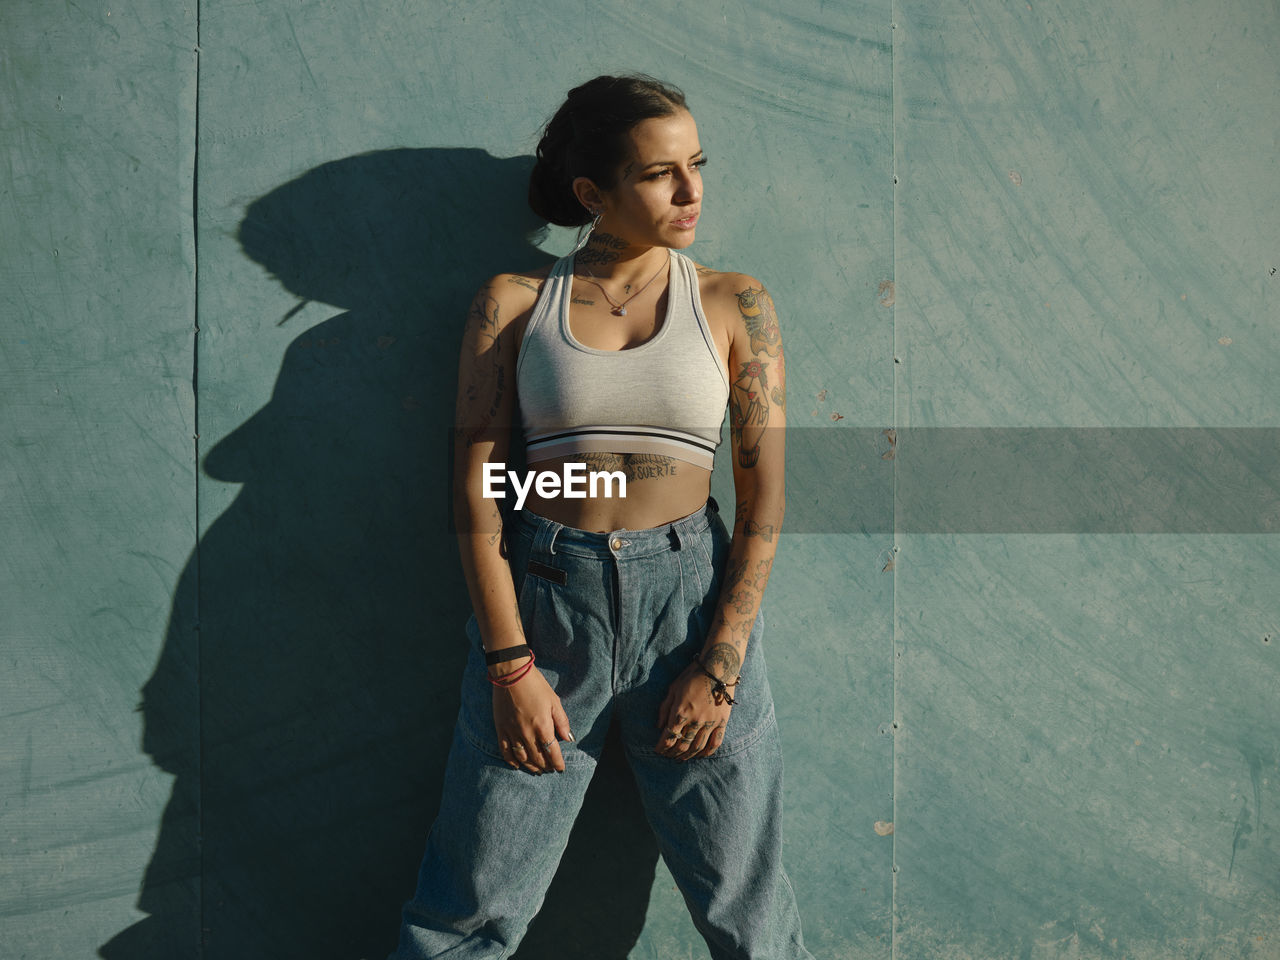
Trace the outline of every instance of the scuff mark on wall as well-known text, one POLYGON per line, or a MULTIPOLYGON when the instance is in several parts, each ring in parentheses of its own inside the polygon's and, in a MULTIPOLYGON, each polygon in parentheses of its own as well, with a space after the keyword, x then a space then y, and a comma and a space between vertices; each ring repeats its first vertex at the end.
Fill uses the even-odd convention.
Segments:
POLYGON ((1248 843, 1247 836, 1253 832, 1252 819, 1249 803, 1245 800, 1235 822, 1233 833, 1231 855, 1228 872, 1228 880, 1232 877, 1236 857, 1239 850, 1247 847, 1248 843))
POLYGON ((1262 783, 1261 775, 1263 759, 1259 751, 1243 746, 1241 750, 1248 768, 1253 792, 1253 805, 1252 810, 1247 799, 1243 800, 1241 809, 1233 829, 1232 849, 1227 878, 1231 878, 1237 853, 1248 847, 1248 836, 1261 828, 1262 783))
POLYGON ((881 459, 886 460, 893 460, 896 455, 896 429, 889 428, 882 431, 882 434, 888 439, 890 446, 888 450, 881 454, 881 459))

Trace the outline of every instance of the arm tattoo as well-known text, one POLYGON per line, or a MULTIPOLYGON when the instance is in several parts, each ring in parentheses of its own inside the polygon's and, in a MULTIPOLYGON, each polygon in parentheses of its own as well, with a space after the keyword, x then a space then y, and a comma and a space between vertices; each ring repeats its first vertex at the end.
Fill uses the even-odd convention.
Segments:
POLYGON ((778 407, 785 413, 785 398, 786 362, 784 353, 779 345, 774 372, 774 383, 772 387, 771 398, 778 407))
POLYGON ((745 576, 747 565, 747 561, 743 559, 736 563, 733 569, 729 572, 725 582, 731 585, 735 584, 745 576))
POLYGON ((778 356, 781 339, 776 315, 771 299, 763 288, 748 288, 736 294, 739 308, 751 339, 751 350, 754 355, 764 352, 773 357, 778 356))
POLYGON ((741 647, 748 640, 753 627, 757 610, 767 583, 773 560, 768 558, 758 560, 754 573, 748 574, 748 561, 744 558, 736 561, 723 582, 721 590, 721 601, 716 627, 725 629, 737 647, 741 647), (737 615, 730 619, 730 613, 737 615))
POLYGON ((488 348, 496 344, 499 333, 498 303, 489 293, 489 288, 487 287, 476 296, 471 305, 468 318, 476 333, 476 353, 479 355, 487 352, 488 348))
POLYGON ((505 388, 505 376, 497 301, 490 294, 487 286, 473 300, 468 317, 468 334, 471 339, 472 361, 469 381, 463 395, 477 420, 467 431, 467 446, 477 443, 488 429, 502 404, 505 388), (486 396, 489 400, 488 409, 481 411, 476 410, 475 405, 484 403, 486 396))
POLYGON ((738 614, 745 616, 751 612, 757 599, 750 590, 742 589, 734 591, 728 595, 727 600, 729 603, 738 614))
POLYGON ((525 277, 513 275, 507 278, 509 282, 527 289, 534 292, 539 292, 540 287, 529 279, 525 277))
POLYGON ((771 524, 760 524, 747 518, 744 527, 744 535, 748 537, 755 536, 761 537, 768 542, 772 542, 774 537, 775 527, 771 524))
POLYGON ((740 362, 737 376, 732 386, 730 399, 731 433, 738 446, 739 465, 747 469, 757 464, 760 453, 760 442, 769 419, 770 403, 785 411, 785 362, 782 352, 780 331, 771 297, 762 287, 748 286, 736 294, 739 312, 750 342, 751 361, 740 362), (765 358, 776 358, 770 384, 769 363, 765 358))
POLYGON ((756 590, 762 593, 766 587, 771 568, 773 562, 771 558, 766 558, 761 560, 757 566, 756 571, 750 585, 756 590))
POLYGON ((731 436, 738 446, 739 464, 745 468, 753 467, 757 463, 760 452, 760 445, 769 416, 769 400, 765 392, 768 387, 766 371, 769 364, 757 359, 741 363, 739 372, 732 386, 729 399, 731 436))
POLYGON ((736 647, 741 648, 746 642, 749 637, 754 624, 752 619, 744 619, 729 621, 722 613, 717 621, 717 626, 722 627, 728 631, 736 647))
POLYGON ((704 666, 711 672, 716 674, 718 678, 728 683, 740 676, 741 660, 738 652, 733 646, 723 643, 717 643, 703 657, 704 666))
POLYGON ((492 511, 489 518, 496 521, 496 526, 489 536, 487 541, 490 546, 496 544, 501 540, 503 532, 503 523, 501 511, 495 502, 491 501, 492 507, 492 511))

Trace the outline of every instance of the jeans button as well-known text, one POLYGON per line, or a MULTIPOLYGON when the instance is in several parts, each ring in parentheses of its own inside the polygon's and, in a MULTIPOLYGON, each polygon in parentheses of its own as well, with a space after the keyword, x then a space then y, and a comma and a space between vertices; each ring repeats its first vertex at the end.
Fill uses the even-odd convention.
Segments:
POLYGON ((610 547, 614 550, 619 550, 622 546, 622 542, 621 538, 614 537, 610 543, 610 547))

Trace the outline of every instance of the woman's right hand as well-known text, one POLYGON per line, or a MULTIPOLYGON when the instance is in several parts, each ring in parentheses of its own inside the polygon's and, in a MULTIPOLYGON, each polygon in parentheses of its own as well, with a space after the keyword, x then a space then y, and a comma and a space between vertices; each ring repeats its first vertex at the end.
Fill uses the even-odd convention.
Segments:
POLYGON ((557 740, 574 741, 568 719, 562 707, 560 699, 540 671, 535 666, 511 687, 493 686, 493 712, 496 731, 504 759, 512 769, 523 769, 534 774, 553 771, 564 772, 565 766, 557 740))

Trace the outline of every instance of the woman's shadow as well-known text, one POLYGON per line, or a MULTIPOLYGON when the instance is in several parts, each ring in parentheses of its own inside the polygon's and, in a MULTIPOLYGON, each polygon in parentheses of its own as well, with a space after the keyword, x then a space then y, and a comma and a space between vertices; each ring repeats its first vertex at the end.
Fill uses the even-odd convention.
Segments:
MULTIPOLYGON (((399 149, 359 155, 324 164, 252 202, 238 230, 240 247, 304 303, 284 316, 257 323, 286 323, 310 300, 347 311, 302 330, 286 348, 271 400, 207 453, 206 477, 243 487, 201 538, 178 583, 162 655, 143 691, 144 751, 175 780, 137 906, 149 915, 99 948, 103 958, 375 960, 394 947, 401 903, 411 895, 419 859, 437 807, 467 649, 463 628, 469 609, 449 520, 449 439, 462 320, 472 292, 491 274, 548 260, 528 239, 539 226, 523 201, 531 157, 498 159, 479 149, 399 149)), ((516 958, 625 958, 643 926, 658 853, 617 741, 611 737, 559 873, 516 958)), ((200 372, 226 380, 233 368, 210 338, 200 372)))

